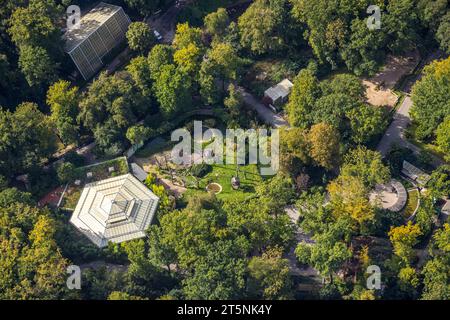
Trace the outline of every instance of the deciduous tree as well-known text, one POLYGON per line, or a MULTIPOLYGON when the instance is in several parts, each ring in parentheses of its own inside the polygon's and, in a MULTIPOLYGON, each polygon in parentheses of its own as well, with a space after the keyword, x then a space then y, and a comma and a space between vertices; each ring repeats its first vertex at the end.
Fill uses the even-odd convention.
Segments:
POLYGON ((141 54, 146 53, 148 49, 152 46, 155 41, 155 37, 147 23, 143 22, 132 22, 129 26, 126 35, 129 47, 133 50, 141 54))

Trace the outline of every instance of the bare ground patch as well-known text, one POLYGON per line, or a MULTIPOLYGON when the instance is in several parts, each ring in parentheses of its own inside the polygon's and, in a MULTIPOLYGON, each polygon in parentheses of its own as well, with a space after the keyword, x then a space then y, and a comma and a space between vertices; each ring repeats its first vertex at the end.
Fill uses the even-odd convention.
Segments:
POLYGON ((393 90, 397 83, 402 80, 403 77, 411 73, 417 65, 420 59, 420 54, 416 51, 400 56, 395 56, 389 55, 384 66, 381 71, 374 76, 368 79, 363 79, 363 83, 366 87, 366 94, 367 102, 375 106, 385 106, 394 107, 397 102, 399 97, 395 94, 393 90))

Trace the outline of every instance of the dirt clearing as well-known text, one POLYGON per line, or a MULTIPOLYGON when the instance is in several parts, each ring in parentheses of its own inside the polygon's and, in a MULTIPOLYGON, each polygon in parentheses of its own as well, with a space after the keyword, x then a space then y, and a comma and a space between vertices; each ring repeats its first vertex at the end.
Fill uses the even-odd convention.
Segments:
POLYGON ((371 78, 367 79, 363 79, 363 83, 367 88, 366 95, 368 103, 375 106, 385 106, 394 107, 397 102, 399 97, 393 91, 394 88, 399 81, 401 81, 404 76, 412 73, 414 69, 417 65, 420 59, 419 53, 415 51, 402 56, 395 56, 389 55, 384 66, 381 71, 371 78))

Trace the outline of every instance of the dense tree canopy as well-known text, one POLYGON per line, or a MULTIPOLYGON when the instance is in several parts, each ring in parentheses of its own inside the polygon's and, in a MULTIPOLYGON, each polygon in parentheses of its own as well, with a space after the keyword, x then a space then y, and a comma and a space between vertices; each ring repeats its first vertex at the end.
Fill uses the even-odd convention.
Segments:
POLYGON ((206 31, 210 34, 214 36, 220 37, 224 35, 228 26, 229 22, 229 17, 227 12, 225 8, 220 8, 215 12, 211 13, 204 18, 204 23, 206 31))
POLYGON ((433 258, 427 262, 423 269, 422 273, 424 276, 424 288, 422 296, 422 299, 427 300, 448 300, 450 296, 449 273, 450 269, 449 265, 450 253, 449 247, 450 239, 450 226, 447 222, 441 229, 437 231, 433 238, 433 258))
POLYGON ((128 30, 126 34, 127 39, 129 47, 133 50, 139 53, 143 54, 152 46, 155 41, 155 36, 150 28, 147 23, 143 22, 132 22, 129 26, 128 30))
POLYGON ((364 97, 365 89, 360 79, 355 76, 348 74, 339 74, 329 79, 320 82, 310 69, 302 69, 294 80, 294 85, 286 109, 290 124, 302 128, 309 128, 315 124, 324 123, 337 129, 341 137, 340 141, 356 145, 368 143, 383 131, 386 125, 384 113, 381 108, 371 106, 366 103, 364 97))
POLYGON ((20 52, 19 65, 29 85, 33 87, 34 86, 40 87, 41 86, 50 84, 55 78, 57 66, 50 58, 46 51, 41 47, 37 46, 25 45, 20 48, 20 52))
MULTIPOLYGON (((407 222, 403 214, 379 208, 371 196, 374 188, 400 173, 403 160, 417 160, 413 152, 397 146, 384 159, 373 148, 393 114, 368 104, 362 77, 377 74, 387 55, 440 49, 449 52, 450 11, 447 0, 391 0, 371 2, 367 0, 256 0, 246 4, 240 1, 188 1, 178 6, 173 44, 157 44, 147 21, 170 18, 151 14, 175 4, 173 0, 125 0, 120 3, 133 21, 126 35, 130 49, 127 55, 101 57, 105 65, 118 58, 124 67, 111 64, 90 82, 74 79, 73 66, 66 61, 61 34, 67 0, 2 0, 0 7, 0 103, 7 108, 0 108, 0 271, 0 299, 66 299, 71 298, 125 300, 156 299, 275 299, 310 298, 313 293, 297 290, 304 277, 291 277, 293 269, 307 265, 319 273, 320 299, 449 299, 449 224, 438 225, 441 201, 450 195, 450 168, 444 164, 433 171, 412 221, 407 222), (280 173, 257 180, 242 166, 240 188, 232 192, 212 166, 170 169, 173 182, 181 177, 188 191, 175 198, 164 180, 169 171, 162 166, 149 175, 144 184, 160 199, 157 213, 145 237, 98 249, 69 225, 65 209, 39 208, 58 186, 70 183, 63 205, 77 199, 76 186, 71 186, 85 160, 74 151, 64 151, 95 138, 94 154, 99 161, 122 154, 126 148, 168 131, 186 113, 197 108, 213 113, 212 127, 266 128, 247 103, 248 93, 257 94, 286 77, 294 83, 285 111, 291 126, 280 131, 280 173), (68 258, 76 263, 109 264, 98 268, 82 268, 82 290, 66 292, 68 258), (383 267, 383 290, 366 290, 366 267, 375 264, 383 267), (368 6, 379 5, 382 13, 381 30, 368 28, 368 6), (205 193, 204 185, 218 179, 223 187, 222 194, 205 193), (29 193, 20 191, 23 185, 14 178, 27 173, 29 193), (291 258, 294 248, 299 265, 291 258)), ((409 133, 450 158, 450 58, 430 64, 412 91, 414 124, 409 133)))
POLYGON ((19 105, 14 113, 7 111, 0 110, 0 136, 2 137, 0 141, 0 172, 7 177, 11 177, 16 174, 22 173, 26 170, 43 163, 55 150, 55 141, 49 119, 39 111, 36 104, 30 103, 24 103, 19 105))
POLYGON ((289 28, 289 13, 286 0, 258 0, 253 2, 247 10, 239 18, 238 23, 240 34, 240 41, 242 46, 257 54, 261 54, 280 50, 285 44, 286 29, 289 28))
POLYGON ((60 299, 66 296, 66 268, 69 262, 62 257, 54 238, 56 231, 56 221, 51 218, 48 210, 42 210, 17 202, 0 208, 0 239, 1 247, 0 264, 3 271, 0 283, 0 295, 2 299, 60 299))
POLYGON ((103 73, 90 86, 88 91, 80 102, 80 112, 78 118, 81 123, 87 128, 93 132, 101 151, 108 154, 114 155, 123 150, 126 132, 128 128, 136 123, 138 119, 143 117, 150 106, 147 99, 143 97, 140 91, 133 87, 132 83, 125 73, 109 76, 103 73))
POLYGON ((174 115, 183 110, 188 110, 191 103, 191 79, 184 73, 173 65, 163 65, 158 78, 154 84, 154 91, 156 98, 159 103, 161 112, 167 117, 174 115))
POLYGON ((440 61, 436 61, 432 63, 424 69, 424 75, 421 80, 416 83, 412 91, 412 99, 414 104, 410 111, 413 119, 417 124, 416 134, 419 139, 429 139, 434 137, 435 131, 446 116, 450 114, 450 101, 448 98, 450 95, 450 58, 440 61))
POLYGON ((61 80, 52 85, 47 92, 47 103, 50 107, 51 111, 51 121, 55 124, 58 131, 58 134, 61 139, 66 145, 72 143, 77 144, 77 142, 79 127, 76 121, 78 114, 79 92, 77 87, 71 87, 70 82, 61 80))
POLYGON ((277 299, 290 299, 292 292, 292 283, 289 272, 289 261, 282 258, 282 251, 278 248, 268 248, 261 257, 253 257, 249 262, 248 266, 250 277, 249 286, 252 288, 249 290, 255 291, 256 297, 272 300, 277 299))

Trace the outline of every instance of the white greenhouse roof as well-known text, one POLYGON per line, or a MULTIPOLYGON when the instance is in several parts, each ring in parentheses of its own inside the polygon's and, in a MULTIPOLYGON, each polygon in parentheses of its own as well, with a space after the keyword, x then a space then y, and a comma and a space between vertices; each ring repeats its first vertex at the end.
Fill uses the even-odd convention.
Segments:
POLYGON ((424 172, 407 161, 403 160, 403 168, 402 173, 406 175, 409 178, 414 180, 418 182, 419 184, 424 185, 430 180, 430 176, 424 172))
POLYGON ((284 80, 277 84, 277 85, 270 88, 265 91, 265 96, 271 98, 273 102, 274 101, 278 100, 279 98, 283 98, 287 97, 290 93, 291 89, 293 86, 292 82, 288 79, 284 79, 284 80))
POLYGON ((80 198, 70 220, 73 225, 90 239, 95 244, 99 247, 106 247, 109 241, 117 243, 134 239, 145 237, 145 232, 151 223, 155 214, 160 199, 155 195, 135 177, 131 174, 124 175, 88 184, 84 188, 80 198))
POLYGON ((79 28, 68 29, 64 35, 65 45, 65 51, 70 52, 86 39, 94 32, 104 23, 117 12, 122 9, 121 7, 101 2, 94 8, 86 14, 80 19, 80 24, 79 28))

